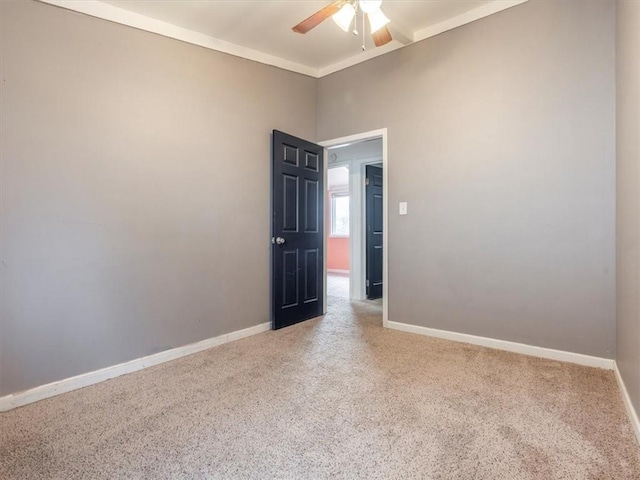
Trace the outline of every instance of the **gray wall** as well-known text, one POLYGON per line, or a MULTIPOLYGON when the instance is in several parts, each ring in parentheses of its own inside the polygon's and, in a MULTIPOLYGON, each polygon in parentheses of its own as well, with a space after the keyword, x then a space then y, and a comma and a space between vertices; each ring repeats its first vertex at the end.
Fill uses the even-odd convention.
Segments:
MULTIPOLYGON (((268 321, 269 132, 276 127, 305 138, 322 140, 383 127, 389 127, 390 179, 390 320, 608 357, 615 355, 614 228, 615 169, 614 8, 610 1, 533 1, 330 76, 320 81, 34 2, 1 2, 1 36, 2 299, 0 326, 0 396, 268 321), (397 216, 397 201, 409 201, 409 216, 397 216)), ((619 361, 636 402, 638 398, 637 365, 637 282, 620 299, 636 316, 622 318, 619 361)), ((635 240, 628 255, 637 255, 637 198, 630 193, 629 216, 636 224, 621 222, 635 240)))
POLYGON ((615 356, 615 10, 613 2, 596 0, 532 1, 321 79, 318 88, 318 141, 384 127, 389 128, 390 191, 389 258, 389 320, 611 358, 615 356), (398 217, 398 201, 409 201, 409 216, 398 217))
POLYGON ((640 143, 640 3, 636 0, 617 1, 617 196, 617 360, 618 366, 636 410, 640 414, 640 143))
POLYGON ((35 2, 2 2, 1 22, 2 220, 2 304, 0 328, 0 396, 268 321, 268 292, 270 132, 274 127, 311 140, 315 139, 317 80, 35 2))

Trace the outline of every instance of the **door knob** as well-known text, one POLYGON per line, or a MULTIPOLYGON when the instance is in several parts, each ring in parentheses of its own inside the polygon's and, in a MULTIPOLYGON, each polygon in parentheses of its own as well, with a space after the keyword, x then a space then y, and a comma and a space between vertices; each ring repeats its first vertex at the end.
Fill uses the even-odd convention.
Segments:
POLYGON ((285 243, 287 241, 282 237, 274 237, 276 238, 272 238, 272 243, 279 245, 281 245, 285 243))

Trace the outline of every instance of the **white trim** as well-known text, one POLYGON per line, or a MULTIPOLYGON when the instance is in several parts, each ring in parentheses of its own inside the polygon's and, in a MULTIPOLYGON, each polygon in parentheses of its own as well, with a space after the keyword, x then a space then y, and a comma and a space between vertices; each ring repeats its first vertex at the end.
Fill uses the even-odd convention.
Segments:
POLYGON ((389 165, 388 148, 387 129, 385 128, 382 136, 383 140, 382 148, 383 164, 383 327, 387 327, 389 321, 388 317, 389 279, 389 197, 389 165))
POLYGON ((391 329, 459 342, 467 343, 475 345, 522 354, 537 357, 610 370, 614 370, 615 366, 615 360, 541 347, 508 341, 442 330, 390 321, 385 325, 391 329))
MULTIPOLYGON (((389 241, 388 228, 388 215, 389 190, 388 179, 389 175, 388 140, 388 133, 387 128, 384 128, 370 131, 338 138, 318 142, 319 145, 325 147, 325 162, 324 166, 325 182, 328 175, 328 147, 378 138, 382 138, 382 162, 384 174, 383 177, 383 296, 382 300, 383 308, 383 326, 387 326, 388 318, 388 245, 389 241)), ((327 264, 326 266, 328 237, 325 233, 324 269, 325 289, 326 293, 326 282, 327 264)), ((356 236, 352 230, 350 238, 350 253, 353 249, 352 242, 356 241, 356 236)), ((359 274, 351 268, 351 272, 352 288, 355 283, 355 276, 359 274)), ((325 295, 324 313, 327 313, 327 296, 325 295)), ((354 195, 353 188, 351 194, 354 195)))
POLYGON ((348 276, 350 273, 350 271, 349 270, 339 269, 327 269, 327 273, 330 273, 338 275, 344 275, 348 276))
MULTIPOLYGON (((323 300, 323 305, 322 309, 323 315, 327 313, 328 300, 327 289, 328 247, 328 238, 330 237, 331 227, 331 220, 327 221, 327 216, 325 211, 324 213, 324 228, 323 251, 323 293, 324 291, 323 300)), ((323 148, 323 174, 324 190, 322 198, 324 208, 327 208, 327 198, 324 196, 330 194, 328 187, 329 151, 327 148, 323 148)))
POLYGON ((366 213, 365 190, 365 174, 364 167, 361 160, 349 160, 350 168, 350 182, 352 193, 350 197, 350 230, 349 253, 349 260, 351 276, 350 279, 350 298, 356 300, 366 300, 366 213))
POLYGON ((394 29, 392 20, 391 26, 392 32, 399 37, 385 46, 367 50, 357 55, 336 63, 323 67, 318 70, 318 79, 323 77, 371 59, 399 49, 411 44, 408 40, 413 40, 413 43, 432 37, 444 32, 478 20, 515 6, 519 5, 529 0, 494 0, 494 1, 432 26, 413 32, 413 38, 409 38, 409 32, 403 29, 394 29))
POLYGON ((195 343, 161 352, 119 364, 65 379, 6 396, 0 398, 0 412, 6 411, 44 399, 88 386, 126 374, 173 360, 260 333, 270 330, 271 323, 264 323, 258 325, 208 339, 195 343))
POLYGON ((622 399, 626 409, 630 421, 634 430, 635 435, 639 444, 640 442, 640 420, 636 411, 632 403, 624 382, 618 368, 617 361, 614 369, 616 378, 619 388, 621 392, 622 399))
MULTIPOLYGON (((366 300, 366 264, 362 257, 366 257, 365 244, 366 225, 364 220, 365 216, 364 191, 364 181, 365 177, 364 168, 367 159, 349 159, 345 160, 338 160, 328 168, 338 168, 342 166, 347 166, 349 170, 350 209, 349 240, 349 264, 350 276, 349 297, 354 300, 366 300)), ((381 153, 376 162, 381 162, 381 153)))
POLYGON ((95 0, 84 0, 80 1, 66 0, 38 0, 44 3, 74 11, 94 17, 135 28, 228 54, 313 77, 318 78, 318 69, 301 64, 229 42, 166 22, 95 0))
POLYGON ((435 25, 413 32, 398 26, 391 26, 397 38, 385 46, 371 49, 344 60, 319 68, 312 67, 236 44, 140 14, 96 0, 38 0, 44 3, 153 33, 228 54, 313 77, 320 78, 393 51, 419 41, 521 4, 529 0, 496 0, 435 25))
MULTIPOLYGON (((361 158, 351 158, 334 162, 327 168, 336 168, 347 167, 349 171, 350 215, 349 251, 350 277, 350 298, 354 300, 366 300, 366 227, 365 182, 367 165, 382 165, 382 145, 378 153, 361 158)), ((342 144, 343 147, 354 144, 342 144)), ((335 238, 332 234, 329 238, 335 238)), ((336 148, 332 146, 327 149, 336 148)))
POLYGON ((415 32, 407 28, 396 20, 394 20, 389 26, 391 32, 394 40, 398 41, 404 45, 408 45, 415 42, 415 32))
POLYGON ((393 41, 383 46, 370 49, 343 60, 318 69, 317 79, 345 69, 358 64, 402 48, 407 46, 396 40, 393 41))
POLYGON ((444 32, 478 20, 529 1, 527 0, 495 0, 491 2, 439 23, 414 32, 414 41, 417 42, 434 36, 444 32))

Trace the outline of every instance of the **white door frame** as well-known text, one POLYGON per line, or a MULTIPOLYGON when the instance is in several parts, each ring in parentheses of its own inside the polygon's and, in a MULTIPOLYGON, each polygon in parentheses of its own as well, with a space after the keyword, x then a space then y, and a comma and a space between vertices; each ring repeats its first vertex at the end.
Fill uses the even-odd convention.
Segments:
POLYGON ((366 166, 371 165, 382 165, 382 148, 378 154, 373 156, 334 162, 328 166, 328 170, 334 168, 347 167, 349 171, 350 222, 349 243, 349 256, 350 298, 356 300, 366 300, 366 294, 366 189, 365 181, 366 175, 366 166))
MULTIPOLYGON (((387 128, 379 129, 352 135, 318 142, 319 145, 325 147, 324 154, 324 174, 325 184, 327 186, 329 162, 327 147, 358 142, 378 138, 382 138, 383 189, 383 296, 382 300, 383 306, 383 326, 387 327, 388 319, 388 218, 389 214, 388 207, 389 199, 388 190, 389 164, 387 142, 387 128)), ((327 313, 327 250, 328 240, 330 233, 329 229, 325 228, 324 257, 324 305, 323 312, 327 313)), ((350 254, 355 250, 355 239, 352 231, 350 231, 350 254)), ((363 169, 367 163, 379 163, 379 161, 357 162, 358 169, 363 169)), ((323 194, 323 200, 326 206, 326 190, 323 194)), ((352 178, 350 170, 350 179, 352 178)))

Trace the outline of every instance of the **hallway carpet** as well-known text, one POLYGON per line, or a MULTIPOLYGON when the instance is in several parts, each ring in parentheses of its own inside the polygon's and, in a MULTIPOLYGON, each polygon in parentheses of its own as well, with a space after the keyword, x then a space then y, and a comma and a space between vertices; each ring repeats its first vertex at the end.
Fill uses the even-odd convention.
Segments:
POLYGON ((268 332, 148 369, 0 414, 0 479, 181 479, 185 478, 318 479, 338 478, 389 479, 640 479, 640 455, 612 372, 577 366, 383 329, 378 303, 347 301, 343 278, 330 283, 330 313, 323 318, 274 332, 268 332))

